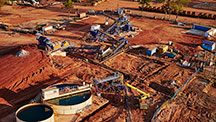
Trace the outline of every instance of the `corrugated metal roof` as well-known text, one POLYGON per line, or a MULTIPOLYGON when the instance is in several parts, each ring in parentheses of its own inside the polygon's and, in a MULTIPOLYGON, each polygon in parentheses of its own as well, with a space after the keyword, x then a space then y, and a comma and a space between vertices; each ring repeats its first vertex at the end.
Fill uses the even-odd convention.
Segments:
POLYGON ((204 45, 202 45, 203 48, 208 50, 212 50, 212 47, 204 45))
POLYGON ((204 44, 210 45, 214 45, 216 43, 204 40, 203 43, 204 44))
POLYGON ((212 28, 208 27, 197 25, 193 25, 193 28, 198 30, 205 31, 205 32, 211 29, 212 28))

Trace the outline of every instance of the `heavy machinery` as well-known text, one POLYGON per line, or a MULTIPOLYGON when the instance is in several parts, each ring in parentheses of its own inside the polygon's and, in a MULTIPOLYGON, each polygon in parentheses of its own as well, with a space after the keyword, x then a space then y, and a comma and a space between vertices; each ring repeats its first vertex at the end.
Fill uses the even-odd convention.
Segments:
MULTIPOLYGON (((22 2, 22 4, 35 7, 46 7, 54 4, 54 1, 52 0, 21 0, 22 2)), ((15 0, 18 1, 20 0, 15 0)))
POLYGON ((45 34, 54 32, 58 30, 65 30, 66 26, 65 24, 58 24, 54 25, 44 24, 40 24, 42 25, 37 25, 35 29, 36 34, 37 33, 41 33, 45 34))
POLYGON ((63 40, 54 42, 50 41, 50 38, 42 36, 39 36, 35 39, 37 39, 39 43, 38 46, 40 48, 44 49, 48 55, 49 54, 52 53, 56 51, 65 49, 73 46, 73 43, 70 42, 66 40, 63 40))
POLYGON ((117 42, 119 42, 114 36, 109 34, 105 32, 103 32, 103 31, 100 27, 100 25, 92 25, 89 34, 90 32, 90 36, 89 40, 93 40, 94 42, 98 41, 103 42, 106 40, 112 43, 113 44, 117 42))
POLYGON ((128 41, 124 38, 123 38, 119 40, 122 42, 117 45, 112 44, 112 47, 110 47, 102 49, 102 45, 83 45, 79 47, 70 47, 70 52, 74 52, 81 51, 81 54, 95 54, 94 60, 95 59, 96 59, 100 62, 102 62, 115 56, 120 53, 124 51, 125 48, 128 43, 128 41), (87 51, 88 49, 88 53, 87 51))
POLYGON ((134 29, 129 21, 129 17, 124 14, 121 15, 118 19, 114 19, 114 18, 108 15, 103 13, 102 15, 103 15, 114 21, 114 23, 104 32, 112 35, 119 35, 119 34, 124 32, 135 31, 135 29, 134 29))
POLYGON ((102 48, 101 50, 101 45, 82 45, 78 47, 77 46, 73 46, 67 49, 72 53, 78 52, 82 54, 80 55, 87 54, 96 55, 95 58, 97 58, 97 56, 101 55, 103 52, 102 48))
POLYGON ((101 29, 100 25, 92 25, 90 31, 84 35, 83 40, 86 41, 93 40, 95 42, 99 40, 100 42, 104 42, 103 41, 108 39, 113 40, 114 36, 118 35, 118 36, 122 33, 124 32, 135 31, 135 28, 133 27, 132 26, 128 19, 130 18, 123 14, 124 15, 122 15, 117 19, 114 18, 106 14, 102 13, 101 14, 107 17, 108 18, 105 23, 110 19, 114 21, 114 22, 107 30, 103 31, 103 29, 101 29), (88 36, 90 37, 85 37, 88 36))
POLYGON ((118 73, 115 73, 112 75, 105 78, 99 79, 93 79, 93 85, 97 92, 98 96, 102 97, 101 96, 101 92, 122 92, 123 88, 123 86, 122 82, 124 78, 122 74, 121 76, 121 74, 117 72, 118 73))
POLYGON ((117 10, 116 8, 116 12, 115 10, 113 14, 116 15, 123 15, 121 14, 125 13, 125 9, 123 8, 118 8, 117 10))
POLYGON ((146 93, 143 91, 127 83, 125 83, 126 86, 140 93, 140 100, 139 98, 140 109, 147 109, 147 105, 148 106, 145 101, 147 100, 145 99, 150 97, 150 94, 148 93, 146 93))
POLYGON ((117 39, 113 36, 102 31, 102 28, 101 30, 100 25, 94 25, 92 26, 91 27, 91 32, 90 30, 91 38, 90 36, 89 40, 94 40, 96 42, 98 39, 100 42, 104 42, 105 39, 106 41, 106 43, 112 44, 112 46, 103 50, 101 54, 98 55, 98 60, 100 61, 104 61, 104 60, 116 55, 117 54, 122 51, 124 47, 128 44, 128 42, 125 38, 125 37, 118 39, 117 39))
MULTIPOLYGON (((140 94, 139 97, 139 101, 140 109, 147 109, 147 105, 148 106, 146 102, 145 102, 147 98, 150 98, 150 94, 149 93, 145 93, 145 92, 133 86, 126 82, 124 82, 124 76, 117 72, 118 73, 114 73, 114 75, 106 77, 107 78, 99 79, 93 79, 93 85, 94 87, 97 91, 98 96, 101 96, 101 92, 115 92, 122 93, 125 91, 123 90, 127 88, 127 87, 132 89, 136 91, 140 94)), ((127 98, 127 93, 125 93, 125 94, 127 98)))
POLYGON ((128 42, 125 38, 126 37, 123 37, 119 39, 117 39, 113 36, 107 33, 103 32, 101 28, 100 29, 100 25, 93 25, 90 32, 91 36, 90 40, 94 40, 96 42, 98 39, 100 42, 104 42, 106 39, 106 43, 111 43, 112 45, 112 46, 106 49, 104 49, 104 50, 98 57, 99 60, 102 61, 109 58, 110 57, 115 55, 119 53, 117 52, 121 52, 121 51, 125 46, 126 44, 127 46, 128 42))
POLYGON ((94 41, 95 43, 96 41, 105 42, 111 44, 112 44, 112 46, 108 48, 104 49, 104 51, 98 57, 98 58, 100 62, 110 58, 111 57, 113 57, 123 51, 124 47, 128 44, 128 42, 125 38, 126 36, 131 37, 133 36, 129 35, 127 35, 117 39, 115 36, 116 35, 120 36, 118 35, 126 31, 135 31, 135 29, 130 25, 132 24, 128 21, 128 17, 123 14, 117 19, 114 18, 110 16, 103 13, 100 13, 103 15, 115 21, 114 22, 106 31, 103 31, 103 29, 101 29, 100 25, 92 25, 90 30, 89 33, 86 33, 83 38, 84 41, 90 42, 94 41))
POLYGON ((30 5, 36 7, 40 4, 40 1, 38 0, 22 0, 23 4, 28 5, 30 5))
POLYGON ((145 99, 150 97, 150 94, 144 92, 133 86, 129 84, 124 82, 124 75, 121 75, 121 74, 117 72, 112 75, 105 78, 99 79, 93 79, 93 82, 92 87, 97 93, 100 98, 101 96, 101 92, 112 92, 119 93, 123 95, 125 99, 125 105, 127 112, 127 120, 130 121, 131 121, 131 111, 128 103, 127 88, 128 87, 133 89, 141 93, 139 104, 140 104, 140 109, 147 109, 147 105, 145 101, 145 99))
POLYGON ((113 36, 118 35, 124 32, 135 31, 135 29, 134 29, 129 21, 129 17, 123 14, 124 15, 122 15, 117 19, 114 18, 106 14, 102 13, 102 15, 106 16, 108 19, 106 20, 107 22, 109 18, 110 19, 114 21, 114 23, 105 31, 104 32, 104 33, 109 34, 113 36))
POLYGON ((55 42, 50 41, 50 38, 42 36, 38 36, 37 38, 38 42, 39 42, 38 47, 46 51, 47 55, 48 54, 52 53, 58 50, 69 49, 66 51, 69 51, 71 53, 78 52, 78 51, 82 54, 87 54, 96 55, 93 57, 99 60, 99 61, 103 61, 111 56, 118 54, 119 51, 120 53, 122 48, 128 43, 126 39, 124 38, 121 39, 119 44, 116 46, 111 47, 113 48, 108 48, 104 51, 105 50, 101 49, 101 45, 87 45, 75 46, 70 42, 66 40, 59 41, 55 42))
POLYGON ((111 58, 112 57, 113 57, 122 52, 123 52, 125 47, 128 43, 128 42, 125 38, 121 38, 118 42, 121 42, 119 44, 115 46, 112 42, 112 47, 110 47, 105 50, 98 56, 98 60, 100 61, 104 61, 111 58))

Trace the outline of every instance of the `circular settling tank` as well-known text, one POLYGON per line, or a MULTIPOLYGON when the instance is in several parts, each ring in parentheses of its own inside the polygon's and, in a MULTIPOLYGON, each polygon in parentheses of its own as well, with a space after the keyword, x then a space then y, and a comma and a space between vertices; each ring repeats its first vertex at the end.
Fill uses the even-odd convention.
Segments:
POLYGON ((76 94, 70 95, 69 95, 62 97, 54 99, 48 100, 49 103, 56 105, 75 105, 83 102, 87 100, 91 97, 91 93, 89 92, 85 92, 83 93, 76 94))
POLYGON ((54 114, 53 109, 49 106, 45 104, 37 103, 33 103, 35 104, 28 104, 20 108, 16 111, 16 118, 17 122, 34 122, 38 121, 45 122, 54 122, 54 114))
POLYGON ((90 107, 92 103, 92 97, 90 91, 86 91, 88 92, 85 92, 74 94, 69 95, 58 98, 53 99, 45 101, 44 102, 49 104, 54 110, 56 113, 61 114, 74 114, 82 111, 90 107))

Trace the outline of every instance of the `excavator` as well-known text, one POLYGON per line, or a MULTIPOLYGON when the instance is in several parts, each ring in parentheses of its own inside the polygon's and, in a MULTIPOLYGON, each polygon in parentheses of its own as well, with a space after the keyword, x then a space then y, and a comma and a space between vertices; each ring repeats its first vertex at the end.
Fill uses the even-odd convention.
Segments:
POLYGON ((127 110, 127 120, 131 122, 131 114, 130 107, 128 105, 127 89, 127 87, 128 87, 135 90, 140 93, 141 93, 140 99, 139 101, 140 109, 147 109, 147 105, 148 106, 145 101, 146 99, 150 97, 150 94, 148 93, 146 93, 139 89, 133 86, 126 82, 124 82, 124 75, 123 75, 118 72, 116 72, 111 76, 105 77, 107 78, 97 79, 93 79, 92 90, 96 92, 99 97, 103 97, 101 96, 101 92, 110 92, 110 89, 113 92, 120 92, 120 94, 123 94, 125 99, 125 106, 127 110))
POLYGON ((140 100, 139 98, 140 109, 147 109, 147 105, 148 106, 145 101, 146 101, 146 99, 150 97, 150 94, 148 93, 146 93, 143 91, 127 83, 125 83, 126 86, 140 93, 140 100))
MULTIPOLYGON (((115 92, 118 92, 123 93, 124 87, 125 89, 124 85, 125 86, 134 90, 138 92, 139 94, 140 92, 140 94, 139 98, 140 96, 139 103, 140 109, 147 109, 148 106, 146 102, 145 102, 147 98, 150 98, 150 94, 149 93, 145 93, 145 92, 133 86, 128 83, 130 81, 124 82, 124 76, 117 72, 118 73, 114 73, 114 75, 106 77, 107 78, 97 79, 93 79, 94 82, 93 83, 97 92, 98 96, 102 97, 101 96, 101 93, 102 91, 105 92, 109 89, 111 89, 115 92), (118 90, 114 90, 114 87, 118 88, 118 90)), ((127 98, 127 94, 125 94, 126 96, 127 98)))

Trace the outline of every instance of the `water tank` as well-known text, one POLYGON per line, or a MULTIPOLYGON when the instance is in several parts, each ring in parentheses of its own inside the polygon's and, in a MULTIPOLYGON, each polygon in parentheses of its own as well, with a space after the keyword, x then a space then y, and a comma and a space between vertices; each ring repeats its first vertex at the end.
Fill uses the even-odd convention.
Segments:
POLYGON ((55 98, 56 99, 45 100, 44 103, 48 104, 54 109, 55 113, 62 114, 75 114, 80 112, 86 110, 91 107, 92 103, 92 97, 90 91, 86 91, 86 92, 77 93, 75 94, 71 94, 66 96, 55 98))
POLYGON ((43 122, 54 122, 54 114, 53 109, 49 106, 45 104, 39 103, 34 103, 32 104, 28 104, 20 108, 16 111, 16 121, 19 122, 34 122, 38 121, 43 122))

